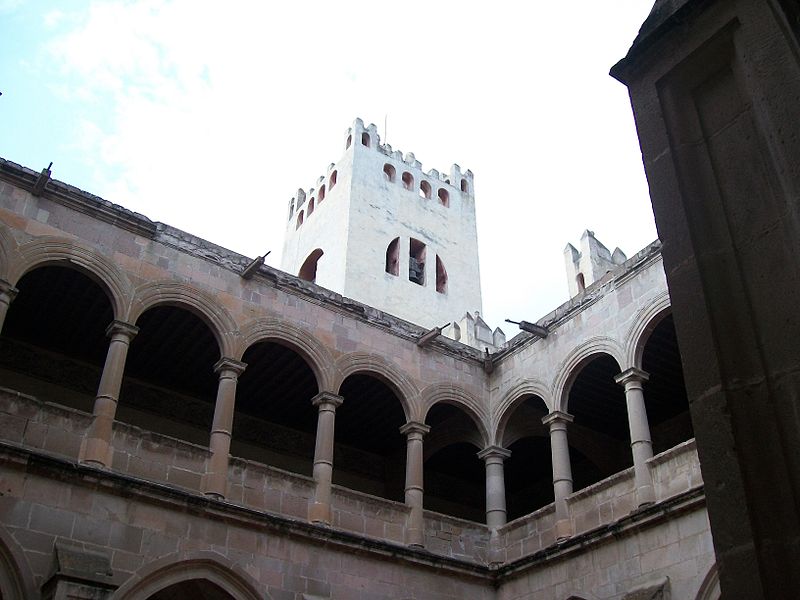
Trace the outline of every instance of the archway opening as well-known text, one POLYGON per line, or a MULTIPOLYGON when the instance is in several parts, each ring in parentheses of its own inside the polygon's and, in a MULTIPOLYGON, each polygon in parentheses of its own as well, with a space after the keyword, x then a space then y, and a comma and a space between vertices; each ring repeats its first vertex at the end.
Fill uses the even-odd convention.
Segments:
POLYGON ((218 385, 218 377, 213 368, 220 355, 218 343, 207 323, 183 306, 159 305, 146 310, 135 323, 139 331, 130 344, 116 419, 152 431, 204 446, 208 445, 218 385))
POLYGON ((403 502, 404 498, 406 450, 406 439, 399 431, 406 421, 405 414, 397 394, 385 381, 376 376, 364 372, 348 376, 341 386, 339 394, 343 397, 343 403, 336 412, 333 483, 391 500, 403 502))
POLYGON ((414 191, 414 179, 410 172, 403 172, 402 177, 403 188, 409 191, 414 191))
POLYGON ((432 190, 431 186, 427 181, 423 180, 420 184, 419 193, 420 197, 424 199, 430 199, 432 194, 432 190))
POLYGON ((506 420, 506 425, 503 435, 503 446, 512 452, 505 462, 506 501, 508 519, 512 520, 535 511, 551 503, 554 499, 549 430, 541 421, 548 413, 547 406, 539 396, 527 395, 516 407, 506 420))
POLYGON ((436 290, 438 293, 445 294, 447 293, 448 279, 447 273, 442 261, 440 257, 437 254, 436 259, 436 290))
POLYGON ((642 367, 649 375, 649 380, 644 385, 644 394, 654 453, 659 453, 694 437, 681 359, 676 336, 672 314, 668 314, 654 327, 645 344, 642 357, 642 367))
POLYGON ((231 455, 271 465, 294 472, 310 476, 312 470, 318 409, 312 405, 312 400, 318 391, 318 385, 314 372, 302 356, 287 346, 271 341, 263 341, 249 346, 242 359, 247 365, 238 382, 231 447, 231 455))
POLYGON ((439 403, 432 407, 428 413, 426 422, 431 428, 424 441, 425 456, 424 473, 424 505, 426 509, 477 522, 485 522, 485 465, 477 455, 483 443, 476 425, 468 415, 454 405, 439 403))
POLYGON ((298 273, 299 278, 313 283, 316 282, 318 265, 320 259, 324 253, 322 249, 318 248, 310 253, 303 263, 298 273))
POLYGON ((193 580, 184 581, 170 585, 149 596, 147 600, 184 600, 188 598, 195 600, 236 600, 232 595, 227 592, 220 586, 206 579, 191 579, 193 580))
POLYGON ((574 487, 576 491, 633 465, 632 459, 624 389, 614 381, 614 377, 621 372, 616 360, 608 354, 598 353, 585 361, 575 377, 569 392, 568 410, 574 417, 574 422, 568 426, 568 437, 572 455, 573 449, 590 458, 590 465, 581 460, 578 464, 572 463, 574 487))
POLYGON ((16 285, 19 293, 9 307, 0 341, 0 375, 5 386, 46 401, 58 403, 88 412, 92 410, 109 344, 105 331, 113 319, 113 308, 105 291, 93 279, 79 271, 65 266, 49 265, 34 269, 22 277, 16 285))
POLYGON ((396 178, 396 171, 395 167, 387 163, 383 167, 383 172, 386 179, 390 182, 394 182, 396 178))
POLYGON ((399 273, 399 237, 391 241, 386 250, 385 272, 391 275, 397 276, 399 273))

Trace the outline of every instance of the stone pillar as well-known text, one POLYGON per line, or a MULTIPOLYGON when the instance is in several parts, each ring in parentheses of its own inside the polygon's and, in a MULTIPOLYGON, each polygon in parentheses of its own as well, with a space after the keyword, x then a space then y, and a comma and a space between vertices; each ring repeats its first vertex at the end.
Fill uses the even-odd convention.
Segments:
POLYGON ((0 333, 2 330, 5 318, 10 304, 14 299, 19 291, 5 280, 0 280, 0 333))
POLYGON ((424 479, 423 464, 424 457, 423 452, 423 436, 430 431, 430 427, 422 423, 411 421, 400 428, 400 432, 407 437, 406 475, 405 480, 405 503, 411 510, 406 530, 406 543, 410 546, 420 547, 424 546, 423 502, 423 483, 424 479))
POLYGON ((126 358, 130 343, 138 332, 138 328, 130 324, 114 320, 106 330, 107 336, 111 338, 102 375, 94 405, 92 423, 82 446, 80 458, 81 462, 108 468, 112 462, 111 436, 123 377, 126 358))
POLYGON ((651 438, 644 399, 643 388, 643 383, 649 380, 649 375, 644 371, 635 367, 626 370, 616 376, 615 381, 619 384, 624 386, 625 392, 632 450, 637 501, 637 506, 644 506, 655 502, 655 495, 650 471, 647 462, 653 455, 651 438))
POLYGON ((573 421, 574 417, 566 412, 555 411, 542 418, 543 424, 549 426, 550 438, 556 520, 555 527, 556 539, 566 539, 572 535, 572 528, 568 505, 566 499, 573 491, 573 484, 567 432, 567 425, 573 421))
POLYGON ((478 452, 478 457, 484 460, 486 472, 486 524, 491 529, 495 529, 505 524, 507 516, 504 474, 504 460, 511 455, 510 451, 499 446, 490 446, 478 452))
POLYGON ((315 483, 314 499, 309 511, 309 520, 314 523, 331 524, 331 508, 330 504, 333 463, 335 415, 336 408, 342 404, 344 398, 329 392, 321 392, 312 399, 313 405, 319 408, 313 471, 313 476, 315 483))
POLYGON ((214 370, 219 376, 219 381, 209 445, 211 455, 206 475, 205 488, 206 495, 220 499, 226 497, 230 446, 231 440, 238 377, 245 371, 246 363, 223 357, 214 366, 214 370))

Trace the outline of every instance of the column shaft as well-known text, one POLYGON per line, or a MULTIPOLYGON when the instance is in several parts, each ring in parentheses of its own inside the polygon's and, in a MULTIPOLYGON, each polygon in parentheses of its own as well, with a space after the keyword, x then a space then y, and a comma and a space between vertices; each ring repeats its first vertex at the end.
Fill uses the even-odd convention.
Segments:
POLYGON ((410 546, 420 547, 424 546, 424 523, 423 512, 424 490, 424 469, 423 436, 430 430, 429 426, 422 423, 411 421, 400 428, 400 432, 407 436, 406 478, 405 483, 405 504, 411 508, 406 530, 406 543, 410 546))
POLYGON ((312 403, 319 408, 314 461, 313 466, 313 476, 315 483, 314 499, 309 511, 309 520, 314 523, 331 524, 331 494, 335 423, 335 410, 343 401, 342 397, 327 392, 323 392, 314 397, 312 403))
POLYGON ((498 446, 489 446, 478 453, 478 457, 484 460, 486 472, 486 524, 491 529, 495 529, 505 524, 507 520, 505 483, 504 478, 504 460, 510 456, 510 451, 498 446))
POLYGON ((219 380, 213 420, 209 443, 210 457, 205 480, 205 494, 217 498, 225 498, 227 491, 227 479, 231 438, 238 378, 244 371, 246 367, 245 363, 227 358, 222 358, 215 364, 214 369, 219 375, 219 380))
POLYGON ((543 418, 543 423, 549 426, 551 446, 551 453, 556 521, 556 539, 564 539, 572 536, 572 530, 569 507, 566 499, 573 491, 573 484, 567 432, 567 426, 573 419, 572 415, 560 411, 556 411, 543 418))
POLYGON ((80 458, 81 462, 107 467, 111 466, 113 453, 111 442, 112 431, 122 382, 128 349, 131 341, 138 331, 135 326, 119 321, 113 321, 105 333, 111 338, 102 375, 94 405, 92 423, 82 446, 80 458))
POLYGON ((637 506, 651 504, 656 500, 650 471, 647 462, 653 455, 651 438, 644 399, 643 384, 649 378, 646 372, 635 368, 631 368, 619 374, 615 379, 619 384, 624 385, 630 433, 634 470, 635 484, 637 492, 637 506))

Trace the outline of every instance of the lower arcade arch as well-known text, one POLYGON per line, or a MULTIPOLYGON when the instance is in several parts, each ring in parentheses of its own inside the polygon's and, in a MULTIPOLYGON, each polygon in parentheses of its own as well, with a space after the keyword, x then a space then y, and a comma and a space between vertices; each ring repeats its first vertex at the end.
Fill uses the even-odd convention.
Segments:
POLYGON ((93 278, 74 268, 57 264, 37 267, 24 275, 17 284, 18 294, 9 307, 0 339, 0 372, 4 385, 46 401, 54 402, 91 413, 108 347, 108 339, 104 333, 114 318, 113 309, 107 293, 93 278))
POLYGON ((234 456, 256 461, 311 477, 317 419, 317 408, 311 403, 318 390, 318 384, 312 369, 300 354, 286 344, 270 340, 263 340, 250 346, 244 354, 242 360, 247 366, 238 381, 230 452, 234 456))
POLYGON ((432 511, 477 522, 485 522, 486 501, 485 496, 485 469, 483 461, 477 455, 483 443, 483 439, 473 419, 462 410, 452 404, 438 403, 428 411, 425 423, 431 428, 424 441, 425 454, 424 473, 424 507, 432 511))
POLYGON ((389 382, 373 373, 360 371, 347 376, 340 386, 339 394, 343 399, 342 405, 336 408, 333 483, 352 489, 401 503, 404 499, 406 450, 406 440, 399 430, 406 422, 405 412, 398 393, 389 382))
POLYGON ((572 384, 569 389, 567 409, 575 420, 567 426, 574 491, 587 487, 633 465, 632 460, 625 394, 624 389, 614 379, 621 370, 616 360, 608 354, 597 353, 585 359, 572 376, 572 384))
POLYGON ((218 381, 214 366, 220 357, 219 345, 208 324, 187 308, 177 305, 155 305, 144 312, 137 320, 138 332, 130 343, 116 419, 144 429, 207 447, 213 418, 218 381))
POLYGON ((509 521, 533 512, 553 502, 554 497, 549 430, 541 421, 549 412, 543 399, 535 395, 526 395, 519 400, 509 415, 503 432, 502 445, 512 454, 504 461, 507 514, 509 521))

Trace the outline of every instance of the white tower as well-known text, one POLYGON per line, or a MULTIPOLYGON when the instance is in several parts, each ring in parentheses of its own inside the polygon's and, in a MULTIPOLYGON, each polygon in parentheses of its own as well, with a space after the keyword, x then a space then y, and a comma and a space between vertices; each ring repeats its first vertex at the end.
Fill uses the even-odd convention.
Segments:
POLYGON ((318 178, 317 185, 306 193, 301 189, 290 203, 281 269, 346 296, 425 327, 440 326, 463 317, 467 312, 482 311, 472 173, 454 164, 447 176, 433 169, 425 172, 412 153, 402 154, 381 143, 375 125, 365 126, 359 118, 345 134, 345 151, 338 163, 329 165, 327 176, 318 178))

